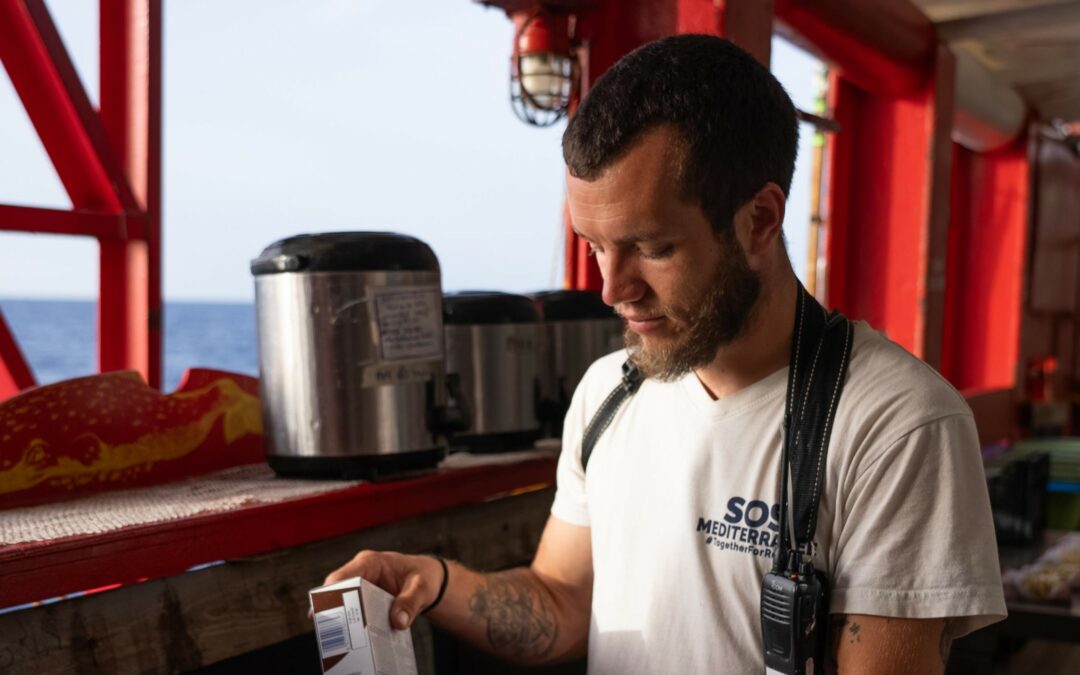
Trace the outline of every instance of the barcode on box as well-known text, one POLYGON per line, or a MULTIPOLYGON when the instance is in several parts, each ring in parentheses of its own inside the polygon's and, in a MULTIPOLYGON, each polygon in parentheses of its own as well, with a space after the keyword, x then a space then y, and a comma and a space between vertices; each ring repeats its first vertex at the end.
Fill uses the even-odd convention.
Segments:
POLYGON ((316 623, 316 630, 322 658, 328 658, 345 652, 350 649, 349 641, 346 630, 346 622, 345 609, 341 607, 337 607, 320 612, 315 615, 316 623))

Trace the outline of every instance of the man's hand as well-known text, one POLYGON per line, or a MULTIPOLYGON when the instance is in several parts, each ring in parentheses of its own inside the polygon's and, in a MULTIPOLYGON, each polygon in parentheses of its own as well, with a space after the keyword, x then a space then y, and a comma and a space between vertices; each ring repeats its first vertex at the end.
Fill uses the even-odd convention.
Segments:
POLYGON ((344 579, 359 576, 392 594, 395 598, 390 611, 391 624, 398 629, 407 629, 418 614, 434 602, 443 580, 443 570, 439 562, 430 556, 419 556, 388 552, 362 551, 346 564, 329 574, 323 584, 330 584, 344 579))
POLYGON ((862 615, 831 615, 830 620, 830 631, 836 671, 841 675, 853 674, 868 675, 903 675, 914 673, 933 675, 943 673, 948 659, 951 642, 944 619, 909 619, 862 615))
MULTIPOLYGON (((448 560, 448 583, 443 597, 427 616, 436 624, 478 647, 510 661, 528 664, 548 663, 580 657, 586 653, 591 609, 592 571, 590 528, 568 524, 551 517, 545 528, 534 561, 530 567, 485 574, 478 573, 448 560)), ((409 627, 418 614, 433 603, 443 582, 442 566, 432 557, 364 551, 326 577, 327 584, 358 575, 393 594, 390 621, 397 630, 409 627)))

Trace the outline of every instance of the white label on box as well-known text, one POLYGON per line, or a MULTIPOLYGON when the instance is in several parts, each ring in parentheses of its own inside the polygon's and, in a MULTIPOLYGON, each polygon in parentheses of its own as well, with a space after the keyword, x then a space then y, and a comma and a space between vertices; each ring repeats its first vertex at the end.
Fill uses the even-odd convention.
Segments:
POLYGON ((315 618, 316 629, 321 657, 324 659, 345 653, 351 649, 350 637, 347 628, 346 609, 342 607, 335 607, 316 613, 315 618))
POLYGON ((357 590, 343 594, 344 607, 352 649, 360 649, 368 645, 367 633, 365 629, 363 611, 361 607, 361 603, 359 591, 357 590))
POLYGON ((438 287, 412 287, 404 289, 388 287, 375 289, 376 320, 379 334, 380 360, 385 361, 396 361, 442 358, 442 308, 441 293, 438 287))

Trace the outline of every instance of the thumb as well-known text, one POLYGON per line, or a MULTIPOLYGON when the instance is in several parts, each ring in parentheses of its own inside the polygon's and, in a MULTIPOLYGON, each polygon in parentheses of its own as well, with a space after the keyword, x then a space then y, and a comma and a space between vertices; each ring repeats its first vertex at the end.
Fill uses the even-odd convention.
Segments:
POLYGON ((412 572, 406 579, 400 592, 391 605, 390 616, 391 625, 395 628, 401 630, 408 628, 414 619, 424 608, 424 600, 421 596, 421 590, 423 586, 421 575, 417 572, 412 572))

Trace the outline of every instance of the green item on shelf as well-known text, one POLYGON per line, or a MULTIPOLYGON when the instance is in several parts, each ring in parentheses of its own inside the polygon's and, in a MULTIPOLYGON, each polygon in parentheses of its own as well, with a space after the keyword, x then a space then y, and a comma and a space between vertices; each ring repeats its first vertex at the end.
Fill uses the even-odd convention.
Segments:
POLYGON ((1049 492, 1047 506, 1047 528, 1055 530, 1080 530, 1080 493, 1074 492, 1049 492))
POLYGON ((1056 482, 1063 482, 1080 483, 1080 438, 1070 437, 1034 438, 1018 442, 994 462, 1007 458, 1012 459, 1022 457, 1035 452, 1047 452, 1050 456, 1050 480, 1056 482))

